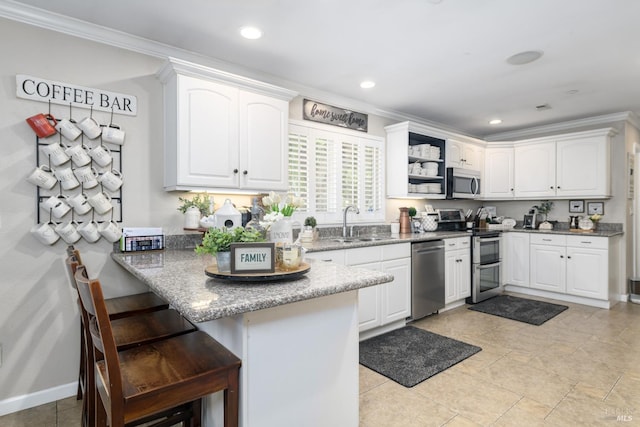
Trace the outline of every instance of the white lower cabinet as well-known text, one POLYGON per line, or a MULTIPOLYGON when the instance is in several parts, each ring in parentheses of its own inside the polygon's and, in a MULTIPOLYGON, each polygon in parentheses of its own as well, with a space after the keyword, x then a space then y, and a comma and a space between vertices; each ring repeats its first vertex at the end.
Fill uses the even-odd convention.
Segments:
POLYGON ((465 299, 471 295, 471 270, 470 241, 470 237, 461 237, 461 238, 444 239, 445 247, 445 304, 450 304, 465 299))
POLYGON ((574 295, 599 299, 608 299, 609 266, 609 260, 608 239, 603 237, 593 237, 569 236, 567 239, 567 262, 566 293, 574 295))
POLYGON ((525 283, 522 273, 526 270, 522 256, 525 252, 525 233, 510 233, 505 233, 505 268, 507 272, 506 284, 512 290, 528 293, 530 288, 533 294, 583 303, 609 309, 612 291, 617 285, 618 278, 610 265, 616 262, 617 258, 616 246, 612 242, 613 238, 579 235, 560 235, 537 233, 530 233, 529 258, 529 282, 525 283), (552 292, 554 295, 537 292, 539 291, 552 292))
POLYGON ((411 316, 411 247, 409 242, 400 244, 386 245, 340 250, 307 253, 306 258, 339 263, 345 265, 390 273, 394 276, 394 281, 387 283, 358 290, 359 323, 360 338, 364 339, 405 325, 407 318, 411 316))
POLYGON ((563 246, 549 246, 532 244, 530 248, 530 288, 545 290, 560 293, 566 292, 566 248, 563 246))
POLYGON ((503 234, 504 251, 502 252, 504 284, 508 284, 529 287, 530 248, 530 241, 528 233, 509 232, 503 234))

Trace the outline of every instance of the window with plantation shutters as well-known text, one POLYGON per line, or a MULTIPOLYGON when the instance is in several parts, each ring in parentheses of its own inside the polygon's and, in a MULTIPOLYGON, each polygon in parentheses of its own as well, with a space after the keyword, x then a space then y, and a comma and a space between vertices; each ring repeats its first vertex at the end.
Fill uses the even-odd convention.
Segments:
POLYGON ((378 137, 362 136, 350 131, 339 132, 322 125, 303 122, 291 122, 289 128, 289 192, 299 195, 305 199, 305 206, 297 212, 297 219, 302 220, 307 216, 314 216, 320 224, 342 223, 342 210, 349 205, 359 206, 360 215, 352 215, 349 222, 365 222, 384 221, 384 160, 383 156, 384 140, 378 137))

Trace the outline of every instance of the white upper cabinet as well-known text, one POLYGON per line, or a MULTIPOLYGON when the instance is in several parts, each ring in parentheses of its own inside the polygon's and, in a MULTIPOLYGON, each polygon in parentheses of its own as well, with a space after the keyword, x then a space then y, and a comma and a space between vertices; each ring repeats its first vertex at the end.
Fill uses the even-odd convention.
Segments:
POLYGON ((576 136, 557 141, 556 149, 557 157, 556 192, 557 196, 611 196, 610 173, 610 154, 609 139, 601 136, 581 137, 576 136))
POLYGON ((485 157, 484 180, 482 181, 483 193, 483 197, 492 199, 509 198, 514 198, 514 148, 509 147, 505 148, 487 148, 485 151, 485 157))
POLYGON ((546 198, 555 196, 555 179, 556 169, 555 142, 516 145, 514 150, 515 162, 515 197, 529 197, 546 198))
POLYGON ((515 198, 559 198, 576 197, 605 198, 611 196, 610 159, 610 137, 615 134, 615 129, 608 128, 516 142, 514 151, 515 163, 514 175, 515 179, 515 198))
POLYGON ((484 158, 484 148, 475 145, 458 141, 449 138, 446 143, 446 159, 447 167, 453 167, 481 171, 483 166, 484 158))
POLYGON ((164 186, 166 190, 236 190, 241 189, 263 191, 276 190, 283 191, 287 189, 288 102, 295 96, 295 92, 175 59, 171 59, 157 75, 164 84, 165 167, 164 186))

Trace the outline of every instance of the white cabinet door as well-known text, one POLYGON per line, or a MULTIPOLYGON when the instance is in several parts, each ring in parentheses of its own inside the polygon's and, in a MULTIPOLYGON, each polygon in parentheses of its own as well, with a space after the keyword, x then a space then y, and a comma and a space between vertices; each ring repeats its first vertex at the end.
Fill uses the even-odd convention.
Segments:
POLYGON ((286 191, 288 186, 287 177, 288 140, 287 136, 288 122, 288 102, 266 96, 244 91, 240 91, 239 103, 240 123, 238 172, 240 180, 240 187, 248 189, 286 191))
POLYGON ((566 292, 570 294, 592 298, 603 299, 608 299, 608 251, 600 249, 589 249, 568 247, 567 252, 566 292))
POLYGON ((556 193, 556 159, 555 142, 550 142, 519 146, 514 147, 514 157, 515 197, 553 197, 556 193))
POLYGON ((484 164, 484 158, 485 152, 484 148, 480 147, 470 144, 464 144, 464 168, 478 171, 482 171, 484 164))
MULTIPOLYGON (((359 327, 360 332, 382 325, 382 285, 377 285, 358 290, 358 305, 359 327)), ((376 271, 381 271, 381 266, 380 262, 374 262, 376 263, 354 265, 354 267, 363 268, 376 271)))
POLYGON ((470 275, 471 261, 470 253, 468 249, 459 249, 453 250, 445 251, 445 305, 471 296, 471 279, 470 275))
POLYGON ((237 149, 238 131, 237 101, 238 97, 238 89, 215 83, 185 76, 177 76, 177 101, 176 110, 170 109, 171 105, 167 105, 168 110, 166 120, 168 126, 175 126, 175 132, 165 134, 166 142, 165 161, 167 168, 165 175, 165 187, 180 186, 211 187, 232 187, 238 185, 237 175, 232 170, 237 167, 239 154, 237 149))
POLYGON ((445 251, 445 304, 448 304, 457 300, 457 281, 458 263, 459 265, 457 254, 458 251, 455 250, 451 251, 445 251))
POLYGON ((557 162, 556 195, 561 196, 584 196, 593 197, 600 196, 605 197, 610 195, 609 143, 608 138, 596 137, 579 137, 569 138, 557 141, 557 162))
POLYGON ((562 293, 566 293, 566 247, 562 246, 551 246, 532 244, 530 247, 530 287, 538 289, 562 293))
POLYGON ((526 287, 529 287, 530 239, 527 233, 508 232, 503 234, 503 240, 505 244, 504 256, 503 256, 505 271, 505 284, 509 284, 526 287))
POLYGON ((458 264, 457 296, 458 301, 460 299, 466 298, 471 296, 471 256, 469 250, 458 250, 458 258, 461 260, 458 264))
POLYGON ((392 282, 383 284, 382 291, 382 320, 383 324, 389 323, 398 320, 405 319, 411 316, 411 258, 404 258, 382 262, 382 271, 388 273, 393 274, 394 278, 392 282))
POLYGON ((485 151, 485 159, 484 178, 482 182, 482 190, 484 198, 512 198, 514 195, 514 148, 487 148, 485 151))
POLYGON ((446 161, 447 167, 453 167, 460 168, 464 167, 464 143, 449 139, 446 142, 446 161))

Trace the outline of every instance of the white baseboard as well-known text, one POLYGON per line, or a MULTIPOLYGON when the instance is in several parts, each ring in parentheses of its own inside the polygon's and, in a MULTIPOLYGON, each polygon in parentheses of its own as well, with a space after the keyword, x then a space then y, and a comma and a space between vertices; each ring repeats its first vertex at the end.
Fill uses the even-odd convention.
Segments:
POLYGON ((27 409, 37 406, 73 396, 77 394, 78 382, 73 382, 71 383, 24 395, 13 397, 0 401, 0 416, 27 409))

